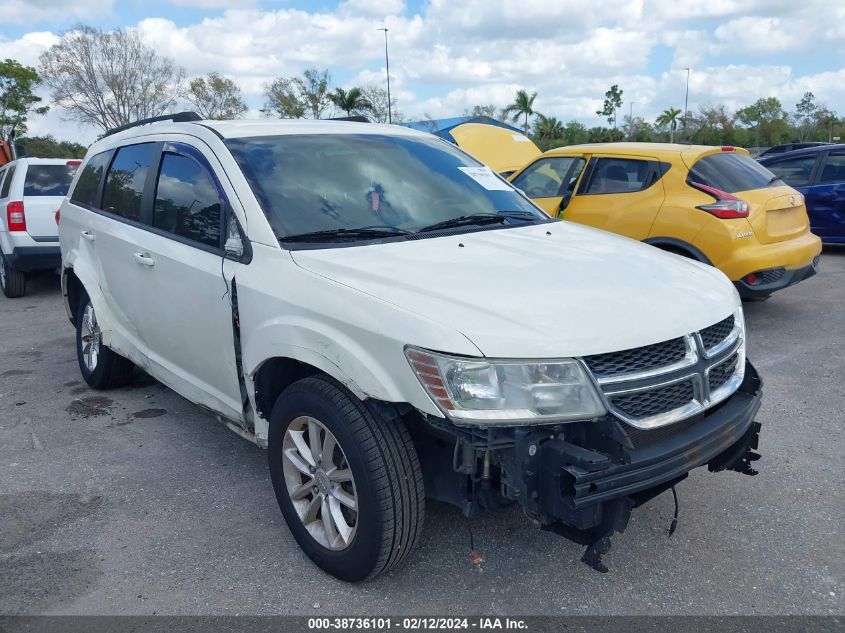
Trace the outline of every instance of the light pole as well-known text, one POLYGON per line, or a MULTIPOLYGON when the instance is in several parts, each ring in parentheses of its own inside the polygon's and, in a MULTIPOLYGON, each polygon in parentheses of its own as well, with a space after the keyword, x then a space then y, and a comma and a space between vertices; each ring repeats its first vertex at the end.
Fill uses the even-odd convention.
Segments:
POLYGON ((690 68, 688 67, 684 69, 687 71, 685 101, 684 115, 683 124, 683 129, 684 137, 686 140, 687 126, 688 100, 689 90, 690 68))
POLYGON ((376 30, 384 31, 385 43, 385 57, 386 63, 387 85, 388 107, 388 122, 392 123, 391 101, 390 86, 389 61, 388 48, 388 39, 387 34, 389 28, 383 27, 376 30))

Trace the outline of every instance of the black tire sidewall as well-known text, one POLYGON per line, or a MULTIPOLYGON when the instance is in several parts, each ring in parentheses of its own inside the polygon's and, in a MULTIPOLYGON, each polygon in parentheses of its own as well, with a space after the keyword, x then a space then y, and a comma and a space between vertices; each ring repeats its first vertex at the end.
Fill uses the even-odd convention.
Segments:
MULTIPOLYGON (((271 415, 268 442, 268 456, 272 482, 279 506, 295 539, 306 554, 317 565, 339 579, 352 582, 368 577, 378 561, 383 537, 383 514, 374 489, 371 469, 362 451, 361 442, 352 429, 356 419, 347 419, 334 403, 318 392, 311 384, 296 383, 287 389, 278 399, 271 415), (287 491, 282 464, 282 450, 284 435, 290 423, 299 416, 314 417, 333 433, 345 455, 353 474, 358 502, 358 523, 352 544, 340 551, 329 550, 318 543, 308 532, 295 510, 287 491)), ((347 396, 351 401, 354 396, 347 396)))

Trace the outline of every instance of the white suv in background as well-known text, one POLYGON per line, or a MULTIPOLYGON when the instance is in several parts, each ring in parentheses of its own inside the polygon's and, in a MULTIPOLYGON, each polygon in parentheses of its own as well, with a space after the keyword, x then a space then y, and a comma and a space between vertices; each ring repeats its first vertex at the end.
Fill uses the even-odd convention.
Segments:
POLYGON ((63 159, 20 158, 5 165, 0 169, 0 287, 6 296, 12 298, 23 296, 26 290, 26 274, 32 271, 46 269, 58 269, 61 261, 55 214, 67 192, 80 160, 63 159))
POLYGON ((340 121, 204 121, 190 112, 119 129, 93 144, 60 212, 65 304, 77 331, 77 353, 82 377, 95 389, 126 383, 134 363, 193 402, 217 413, 232 430, 266 448, 277 500, 295 539, 315 563, 338 578, 351 581, 376 576, 405 558, 421 537, 426 496, 454 504, 468 514, 516 500, 537 525, 588 545, 583 561, 600 570, 611 534, 624 530, 633 507, 672 487, 697 466, 753 473, 762 383, 745 357, 745 330, 740 300, 731 282, 718 270, 609 233, 549 218, 517 190, 452 144, 409 128, 340 121))

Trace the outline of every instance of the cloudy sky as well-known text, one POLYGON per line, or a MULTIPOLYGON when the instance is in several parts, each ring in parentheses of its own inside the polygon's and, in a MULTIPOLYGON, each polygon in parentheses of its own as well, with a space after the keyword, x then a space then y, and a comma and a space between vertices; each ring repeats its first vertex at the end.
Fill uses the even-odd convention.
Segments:
MULTIPOLYGON (((79 22, 105 28, 126 27, 137 29, 159 52, 175 59, 191 77, 216 70, 239 82, 255 116, 262 103, 262 87, 275 76, 297 74, 310 65, 329 69, 335 84, 343 86, 384 82, 384 39, 378 27, 389 27, 392 90, 399 99, 399 109, 410 118, 452 116, 475 104, 507 105, 519 87, 537 91, 536 110, 565 120, 576 119, 590 126, 602 123, 595 114, 609 85, 617 83, 624 92, 623 112, 651 120, 665 107, 683 107, 686 67, 690 67, 690 109, 711 101, 737 108, 764 96, 778 96, 789 111, 807 89, 840 114, 845 114, 845 2, 834 0, 349 0, 170 0, 4 0, 0 22, 0 58, 10 57, 37 66, 38 55, 72 25, 79 22)), ((31 134, 52 133, 60 139, 92 141, 97 131, 62 122, 59 109, 31 121, 31 134)))

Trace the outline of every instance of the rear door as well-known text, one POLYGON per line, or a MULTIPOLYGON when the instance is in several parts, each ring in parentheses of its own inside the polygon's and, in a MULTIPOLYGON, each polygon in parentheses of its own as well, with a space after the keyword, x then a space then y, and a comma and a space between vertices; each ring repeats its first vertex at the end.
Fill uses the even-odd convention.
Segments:
POLYGON ((235 357, 231 281, 239 264, 225 258, 223 227, 234 195, 226 194, 222 168, 210 151, 207 156, 194 146, 185 142, 161 143, 146 189, 148 195, 142 215, 145 230, 135 231, 122 256, 132 270, 132 291, 136 299, 136 308, 131 316, 151 360, 163 370, 162 379, 178 392, 235 419, 241 419, 243 411, 235 357))
POLYGON ((548 214, 553 217, 558 217, 562 207, 571 197, 580 176, 586 163, 585 156, 575 155, 541 157, 512 178, 512 184, 521 190, 548 214))
POLYGON ((36 241, 58 241, 58 229, 55 220, 55 214, 67 193, 74 175, 81 161, 73 160, 58 162, 29 162, 26 168, 22 186, 22 198, 25 213, 27 233, 36 241))
POLYGON ((827 152, 820 166, 814 183, 807 189, 807 205, 813 232, 824 239, 831 238, 845 239, 845 150, 834 150, 827 152))
POLYGON ((642 156, 622 156, 593 155, 575 194, 563 211, 562 218, 641 240, 649 236, 651 227, 663 203, 665 196, 662 180, 662 170, 660 162, 653 158, 642 156))

